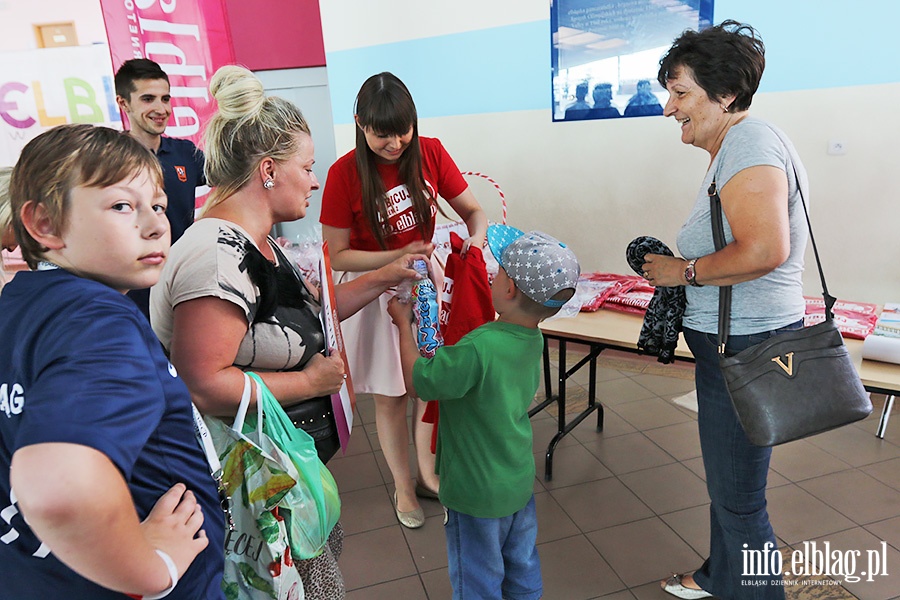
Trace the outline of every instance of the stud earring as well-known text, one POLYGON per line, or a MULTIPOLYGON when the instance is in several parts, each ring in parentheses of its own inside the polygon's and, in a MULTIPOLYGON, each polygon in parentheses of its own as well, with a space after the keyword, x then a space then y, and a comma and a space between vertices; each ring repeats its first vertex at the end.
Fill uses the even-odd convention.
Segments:
POLYGON ((270 190, 275 187, 274 186, 274 180, 271 178, 269 178, 264 181, 263 185, 265 189, 270 190))
POLYGON ((729 107, 724 105, 722 107, 723 113, 728 113, 729 111, 729 107))

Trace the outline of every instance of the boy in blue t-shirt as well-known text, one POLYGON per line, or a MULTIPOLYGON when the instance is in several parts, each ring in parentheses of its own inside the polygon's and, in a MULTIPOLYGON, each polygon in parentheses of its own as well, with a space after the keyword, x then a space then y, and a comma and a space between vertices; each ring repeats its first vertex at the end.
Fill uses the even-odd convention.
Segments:
POLYGON ((487 240, 501 267, 491 286, 493 303, 500 318, 469 333, 453 346, 439 348, 432 359, 421 358, 412 330, 412 306, 393 298, 387 308, 399 331, 401 360, 408 393, 426 400, 439 400, 436 470, 441 480, 440 501, 447 509, 446 534, 449 570, 455 598, 531 600, 541 598, 543 587, 536 544, 537 522, 533 492, 535 468, 532 452, 532 430, 527 411, 540 383, 543 337, 537 324, 554 314, 573 296, 580 270, 576 257, 564 244, 541 232, 524 233, 509 226, 490 225, 487 240))
POLYGON ((146 319, 124 294, 128 289, 150 287, 158 280, 169 249, 169 227, 161 169, 152 153, 133 138, 108 128, 65 124, 46 131, 26 145, 12 173, 9 190, 13 227, 24 258, 32 271, 18 273, 0 295, 0 523, 0 597, 21 600, 61 598, 80 600, 120 599, 124 597, 224 600, 221 582, 224 559, 224 517, 206 460, 194 435, 189 392, 165 356, 146 319))

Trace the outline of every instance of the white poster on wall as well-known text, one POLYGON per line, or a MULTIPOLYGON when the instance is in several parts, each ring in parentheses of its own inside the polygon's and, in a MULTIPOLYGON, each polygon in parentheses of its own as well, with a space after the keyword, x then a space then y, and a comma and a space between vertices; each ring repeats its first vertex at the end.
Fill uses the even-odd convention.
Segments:
POLYGON ((0 168, 13 166, 27 142, 50 127, 67 123, 88 123, 122 129, 121 118, 115 103, 115 94, 109 50, 106 45, 92 45, 31 50, 18 52, 0 53, 0 152, 0 168))

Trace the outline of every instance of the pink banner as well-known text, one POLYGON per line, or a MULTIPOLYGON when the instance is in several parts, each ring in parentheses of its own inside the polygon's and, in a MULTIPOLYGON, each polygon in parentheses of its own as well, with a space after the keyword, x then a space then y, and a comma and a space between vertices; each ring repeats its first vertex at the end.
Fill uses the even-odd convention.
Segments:
POLYGON ((223 0, 100 0, 105 23, 114 72, 126 60, 133 58, 148 58, 160 64, 170 78, 173 114, 166 131, 166 135, 199 142, 201 127, 214 110, 214 102, 208 91, 209 79, 219 66, 234 63, 234 53, 223 0))

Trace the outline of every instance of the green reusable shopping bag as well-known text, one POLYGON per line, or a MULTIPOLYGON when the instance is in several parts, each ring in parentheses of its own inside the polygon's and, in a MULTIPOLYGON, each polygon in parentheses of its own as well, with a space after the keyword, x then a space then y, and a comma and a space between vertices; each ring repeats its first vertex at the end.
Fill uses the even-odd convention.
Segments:
POLYGON ((291 459, 299 475, 297 485, 288 490, 285 500, 286 509, 279 511, 285 520, 292 556, 303 559, 318 556, 322 551, 330 534, 340 517, 340 502, 337 486, 331 473, 318 456, 313 438, 301 428, 295 426, 257 374, 251 372, 246 374, 257 383, 260 391, 263 417, 262 431, 269 438, 291 459))
POLYGON ((214 417, 203 418, 222 468, 222 479, 229 522, 225 542, 225 563, 222 586, 227 600, 304 600, 304 591, 302 582, 294 564, 284 512, 290 509, 289 491, 295 488, 300 477, 293 462, 257 425, 261 420, 255 415, 244 423, 250 396, 250 379, 245 377, 245 387, 238 413, 232 426, 214 417))

